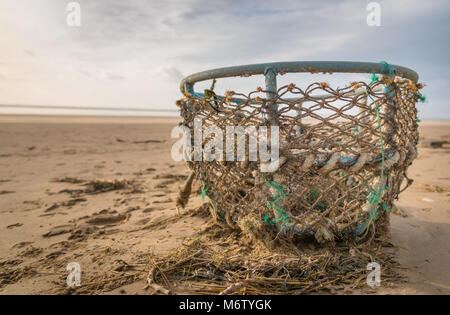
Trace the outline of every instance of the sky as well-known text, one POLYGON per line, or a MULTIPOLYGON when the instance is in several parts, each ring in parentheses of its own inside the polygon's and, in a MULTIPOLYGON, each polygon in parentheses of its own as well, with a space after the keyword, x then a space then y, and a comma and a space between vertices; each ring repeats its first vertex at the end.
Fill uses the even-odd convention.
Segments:
MULTIPOLYGON (((449 85, 450 1, 396 0, 378 1, 381 7, 381 26, 367 26, 367 0, 320 1, 206 0, 161 1, 151 0, 79 0, 81 11, 81 27, 70 27, 67 23, 67 4, 72 1, 58 0, 0 0, 0 104, 69 106, 70 110, 16 108, 0 107, 0 113, 63 114, 88 114, 147 115, 160 113, 139 112, 83 111, 81 107, 120 108, 135 108, 159 110, 176 110, 174 103, 180 96, 179 83, 184 76, 213 68, 265 62, 314 60, 339 60, 377 62, 384 61, 414 69, 419 75, 419 81, 427 84, 422 93, 428 98, 426 103, 418 105, 420 119, 450 119, 450 107, 447 101, 447 89, 449 85)), ((369 81, 369 75, 321 75, 300 74, 280 77, 280 84, 292 82, 301 87, 312 80, 329 81, 331 85, 343 85, 356 79, 369 81)), ((249 78, 232 78, 219 80, 216 86, 219 92, 229 89, 236 91, 250 91, 264 83, 262 75, 249 78)), ((205 82, 195 85, 200 91, 211 83, 205 82)))

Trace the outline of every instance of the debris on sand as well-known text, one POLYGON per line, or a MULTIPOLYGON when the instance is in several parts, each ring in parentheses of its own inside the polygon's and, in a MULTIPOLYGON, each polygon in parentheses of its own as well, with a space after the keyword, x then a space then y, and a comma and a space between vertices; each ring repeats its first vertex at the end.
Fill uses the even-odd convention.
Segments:
POLYGON ((43 251, 43 249, 38 247, 35 247, 31 245, 32 246, 30 246, 20 253, 19 254, 18 256, 23 257, 31 257, 31 258, 39 256, 43 251))
POLYGON ((59 205, 55 203, 56 204, 53 204, 47 208, 46 208, 44 212, 48 212, 56 209, 59 208, 59 205))
POLYGON ((14 224, 9 225, 5 228, 10 229, 17 227, 20 227, 24 225, 21 223, 16 223, 14 224))
POLYGON ((431 140, 427 141, 425 140, 419 143, 421 147, 437 149, 435 148, 442 148, 444 145, 449 144, 450 144, 450 141, 435 140, 431 140))
POLYGON ((85 191, 87 193, 92 193, 92 194, 105 192, 122 189, 126 188, 128 186, 128 182, 125 180, 104 180, 97 179, 89 181, 86 185, 87 187, 85 191))
POLYGON ((75 196, 79 196, 84 193, 85 193, 85 190, 81 189, 65 189, 61 190, 57 193, 65 193, 69 194, 74 197, 75 196))
MULTIPOLYGON (((197 238, 185 244, 177 250, 163 257, 153 256, 150 272, 151 281, 147 280, 156 293, 165 294, 169 292, 185 294, 304 294, 314 292, 329 292, 336 287, 364 288, 367 275, 367 264, 373 260, 383 264, 383 282, 390 283, 403 279, 396 271, 397 263, 382 251, 382 247, 387 245, 379 238, 371 246, 350 244, 338 244, 331 249, 323 244, 311 251, 306 245, 293 244, 290 240, 280 238, 274 241, 278 243, 270 249, 261 242, 255 242, 254 238, 242 237, 244 232, 235 230, 224 234, 223 227, 212 224, 197 238), (349 249, 356 245, 355 255, 349 255, 349 249)), ((249 231, 254 228, 250 222, 242 222, 242 225, 249 226, 249 231)))
POLYGON ((0 288, 1 288, 7 285, 15 283, 25 277, 30 277, 36 274, 33 268, 29 266, 23 267, 18 266, 23 262, 20 260, 10 260, 8 261, 0 261, 0 288))
POLYGON ((68 238, 68 240, 75 240, 80 241, 84 240, 89 237, 88 236, 97 232, 98 228, 96 226, 92 226, 82 225, 77 227, 72 230, 70 235, 68 238))
MULTIPOLYGON (((109 291, 143 279, 147 283, 145 288, 153 294, 297 294, 343 292, 351 292, 356 289, 366 290, 367 264, 372 261, 376 261, 384 266, 382 274, 384 284, 389 286, 404 278, 397 273, 398 265, 393 258, 384 251, 385 247, 392 247, 383 234, 378 234, 371 241, 364 244, 358 244, 336 240, 333 245, 312 243, 315 239, 294 241, 277 234, 276 230, 270 231, 261 221, 249 217, 247 221, 240 222, 242 229, 226 229, 211 220, 208 226, 186 242, 179 248, 165 255, 158 255, 146 253, 136 257, 132 264, 117 260, 118 264, 112 266, 114 272, 91 275, 85 285, 66 293, 75 294, 97 294, 109 291), (261 237, 248 237, 259 234, 262 228, 274 246, 270 248, 263 242, 258 241, 261 237)), ((160 228, 189 216, 199 216, 203 217, 209 213, 209 204, 205 203, 200 207, 186 211, 179 215, 155 221, 139 229, 160 228)), ((59 294, 66 292, 66 282, 62 281, 48 293, 59 294)), ((106 209, 99 212, 96 217, 108 214, 118 216, 117 212, 106 209)), ((103 254, 110 257, 111 248, 103 254)))
POLYGON ((90 224, 99 225, 111 225, 115 224, 120 223, 128 219, 129 215, 116 214, 112 214, 110 213, 108 214, 102 214, 94 215, 90 220, 89 218, 86 222, 90 224))
POLYGON ((260 220, 260 218, 255 214, 250 214, 244 217, 243 217, 238 220, 238 225, 241 229, 244 235, 249 238, 256 242, 261 242, 269 248, 273 246, 272 236, 267 226, 264 221, 260 220))
POLYGON ((85 193, 91 194, 95 194, 118 190, 129 188, 134 188, 135 185, 134 181, 130 181, 125 179, 117 180, 118 179, 112 180, 108 180, 97 179, 89 181, 85 185, 87 186, 85 190, 85 193))
POLYGON ((89 181, 76 178, 68 177, 64 177, 66 178, 54 179, 53 182, 62 182, 76 184, 83 184, 86 188, 66 189, 60 190, 59 193, 68 193, 74 197, 79 196, 83 194, 98 194, 111 191, 127 189, 131 189, 131 193, 138 193, 142 192, 138 184, 134 180, 118 179, 111 180, 101 179, 94 179, 89 181))
POLYGON ((81 179, 73 177, 65 177, 61 178, 56 178, 51 180, 52 182, 65 183, 78 184, 86 182, 86 180, 81 179))
POLYGON ((156 272, 156 267, 153 267, 149 272, 149 273, 146 280, 147 280, 148 287, 152 287, 157 293, 161 293, 165 295, 167 295, 171 294, 171 291, 156 283, 155 284, 154 277, 154 276, 156 272))
POLYGON ((450 192, 450 188, 448 187, 436 185, 422 184, 415 184, 417 187, 425 190, 431 192, 443 193, 447 193, 450 192))
POLYGON ((77 198, 73 198, 69 200, 60 202, 59 203, 55 203, 50 206, 46 208, 44 212, 49 212, 57 209, 61 207, 71 207, 77 204, 78 203, 86 202, 87 200, 86 198, 78 197, 77 198))
POLYGON ((156 200, 152 203, 157 204, 169 203, 173 202, 172 198, 168 197, 170 198, 167 198, 163 200, 156 200))
POLYGON ((187 179, 188 177, 187 175, 175 174, 163 174, 159 175, 160 174, 153 176, 153 179, 172 179, 178 181, 182 181, 187 179))
POLYGON ((136 144, 140 144, 157 143, 163 143, 166 141, 164 140, 158 140, 150 139, 148 140, 142 140, 132 141, 132 143, 136 144))
POLYGON ((15 193, 15 191, 1 190, 0 193, 0 195, 7 194, 15 193))
POLYGON ((192 184, 195 177, 195 173, 191 171, 191 173, 184 184, 180 191, 176 201, 176 206, 184 209, 189 199, 192 189, 192 184))
POLYGON ((61 226, 56 226, 54 227, 48 232, 42 235, 43 237, 47 238, 55 236, 72 232, 74 225, 59 225, 61 226))
POLYGON ((167 142, 164 140, 154 140, 156 139, 141 140, 127 141, 122 139, 118 137, 116 137, 116 142, 123 143, 127 143, 140 144, 157 143, 162 143, 167 142))

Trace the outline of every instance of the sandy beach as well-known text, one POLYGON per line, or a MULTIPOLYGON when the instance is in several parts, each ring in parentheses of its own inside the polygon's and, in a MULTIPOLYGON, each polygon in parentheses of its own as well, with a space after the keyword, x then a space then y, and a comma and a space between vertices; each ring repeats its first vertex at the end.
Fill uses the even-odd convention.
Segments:
MULTIPOLYGON (((178 139, 171 139, 170 133, 180 120, 176 118, 158 118, 58 116, 25 116, 3 115, 0 121, 0 294, 27 294, 60 293, 68 273, 65 268, 69 262, 78 262, 82 269, 82 280, 88 282, 99 281, 103 278, 116 278, 114 285, 102 287, 101 293, 146 294, 144 279, 134 279, 125 272, 131 268, 138 269, 147 263, 149 253, 164 254, 179 246, 186 238, 194 238, 206 224, 207 219, 188 215, 172 223, 169 219, 177 214, 175 203, 179 187, 190 172, 183 162, 173 162, 170 153, 171 145, 178 139), (156 227, 157 222, 168 222, 156 227)), ((401 194, 396 204, 398 210, 391 215, 390 228, 398 262, 403 266, 407 281, 392 288, 378 287, 372 293, 431 294, 450 294, 450 144, 450 121, 421 121, 419 155, 409 170, 409 175, 414 181, 413 185, 401 194), (447 141, 442 147, 432 147, 429 141, 447 141)), ((194 194, 183 213, 198 207, 204 202, 199 194, 194 194)))

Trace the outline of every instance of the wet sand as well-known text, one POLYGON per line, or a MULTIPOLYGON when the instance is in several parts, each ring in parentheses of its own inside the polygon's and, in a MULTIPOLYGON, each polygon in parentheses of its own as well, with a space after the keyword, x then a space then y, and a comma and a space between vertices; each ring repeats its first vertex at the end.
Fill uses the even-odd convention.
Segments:
MULTIPOLYGON (((67 276, 66 265, 71 262, 78 262, 82 269, 82 281, 99 281, 107 277, 116 279, 113 285, 100 288, 101 292, 129 294, 139 293, 146 294, 144 280, 135 281, 126 275, 126 270, 143 268, 148 262, 148 254, 152 252, 158 254, 166 253, 180 245, 184 239, 193 237, 207 224, 204 218, 186 216, 177 221, 155 226, 177 214, 175 203, 179 187, 190 172, 183 162, 173 162, 170 153, 171 146, 177 139, 170 139, 170 131, 180 121, 176 118, 67 117, 59 116, 0 116, 0 294, 59 293, 67 276)), ((409 176, 415 180, 413 185, 403 192, 396 204, 399 210, 391 216, 392 241, 397 247, 398 260, 406 269, 407 282, 398 284, 395 289, 378 287, 374 293, 433 294, 450 294, 450 277, 448 264, 450 256, 450 146, 446 144, 440 148, 431 148, 428 144, 430 140, 450 140, 450 121, 422 121, 420 125, 421 143, 418 157, 410 168, 409 176)), ((201 197, 195 193, 184 212, 202 205, 201 197)))

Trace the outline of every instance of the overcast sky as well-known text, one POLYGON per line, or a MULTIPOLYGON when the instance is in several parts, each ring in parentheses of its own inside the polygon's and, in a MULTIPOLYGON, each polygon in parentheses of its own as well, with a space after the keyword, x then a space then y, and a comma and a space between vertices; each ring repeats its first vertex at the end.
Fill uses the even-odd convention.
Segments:
MULTIPOLYGON (((304 1, 224 0, 220 1, 90 0, 79 0, 81 7, 81 27, 69 27, 66 22, 66 5, 71 1, 57 0, 0 0, 0 104, 18 104, 175 109, 174 101, 181 96, 178 87, 181 78, 192 73, 217 67, 264 62, 310 60, 386 61, 411 68, 419 73, 420 81, 428 85, 422 92, 429 98, 426 104, 418 104, 421 119, 450 119, 450 105, 448 101, 449 75, 450 1, 397 0, 381 1, 381 27, 369 27, 366 22, 368 1, 304 1)), ((250 90, 263 83, 262 76, 249 79, 240 78, 222 80, 217 83, 217 89, 250 90)), ((330 77, 323 78, 333 84, 341 85, 355 78, 368 80, 368 76, 353 75, 330 77)), ((45 110, 33 110, 0 108, 0 112, 49 113, 45 110)), ((306 76, 282 77, 282 83, 292 80, 301 87, 306 76)), ((67 111, 52 111, 57 114, 67 111)))

